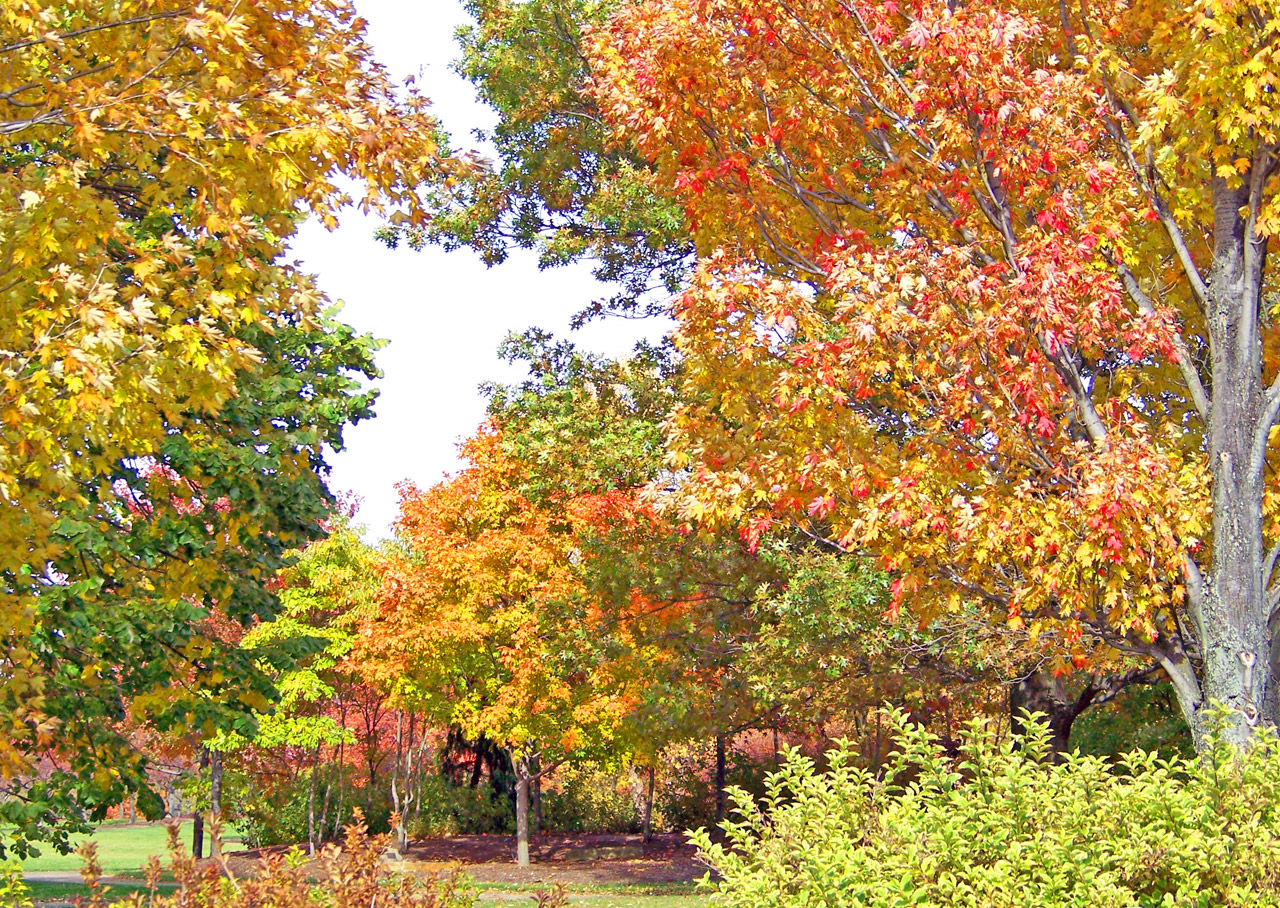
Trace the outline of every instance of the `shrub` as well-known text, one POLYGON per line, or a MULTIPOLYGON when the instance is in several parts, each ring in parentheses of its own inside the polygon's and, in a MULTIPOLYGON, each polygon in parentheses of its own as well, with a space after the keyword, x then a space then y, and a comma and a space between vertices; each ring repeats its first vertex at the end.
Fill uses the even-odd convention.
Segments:
POLYGON ((21 865, 16 862, 7 862, 0 864, 0 906, 7 908, 31 908, 32 904, 29 890, 23 882, 21 865))
POLYGON ((1033 730, 1020 751, 978 722, 969 727, 958 763, 948 759, 926 733, 892 716, 901 747, 879 778, 856 766, 847 747, 832 754, 829 772, 817 773, 811 760, 793 754, 770 780, 763 809, 744 793, 734 791, 735 816, 723 845, 714 844, 704 829, 693 836, 705 859, 722 877, 712 903, 728 908, 847 906, 969 908, 1183 908, 1278 908, 1280 902, 1280 740, 1267 731, 1258 746, 1242 754, 1219 742, 1199 759, 1165 761, 1137 752, 1115 764, 1098 757, 1073 755, 1056 765, 1042 762, 1047 749, 1044 729, 1033 730))
POLYGON ((542 792, 544 826, 549 830, 561 833, 635 833, 640 831, 642 819, 637 803, 640 792, 638 783, 631 772, 619 773, 599 766, 564 766, 557 769, 550 783, 542 792))
POLYGON ((421 779, 420 801, 410 818, 408 826, 411 839, 448 835, 486 833, 510 833, 514 831, 514 812, 511 800, 504 792, 495 792, 487 781, 474 788, 454 786, 446 777, 432 775, 421 779))
MULTIPOLYGON (((236 824, 246 847, 254 848, 277 845, 288 845, 307 841, 309 801, 311 796, 309 772, 303 772, 293 779, 279 783, 269 788, 256 788, 248 785, 235 789, 233 794, 224 797, 225 817, 236 824)), ((343 817, 350 818, 353 807, 359 807, 371 835, 389 832, 392 809, 389 792, 379 785, 371 790, 367 787, 349 789, 344 792, 343 817)), ((341 820, 336 817, 338 793, 337 775, 321 769, 316 781, 316 821, 320 840, 335 838, 335 828, 341 820), (329 812, 324 815, 323 804, 326 785, 330 788, 329 812)))
MULTIPOLYGON (((159 890, 156 884, 162 874, 159 859, 153 858, 148 876, 150 895, 136 894, 117 904, 131 908, 352 908, 475 908, 475 891, 467 877, 456 870, 424 884, 411 874, 390 872, 380 859, 389 841, 385 836, 370 837, 362 826, 348 826, 342 847, 330 844, 322 849, 315 863, 307 865, 301 852, 295 851, 287 856, 275 855, 262 860, 252 878, 233 879, 225 866, 211 861, 199 867, 177 842, 177 825, 170 827, 171 872, 180 885, 176 891, 159 890)), ((84 908, 100 908, 105 905, 98 864, 92 844, 81 849, 87 863, 82 873, 92 892, 84 908)), ((4 906, 25 904, 19 892, 15 902, 1 901, 4 906)), ((3 877, 0 873, 0 895, 5 893, 3 877)))

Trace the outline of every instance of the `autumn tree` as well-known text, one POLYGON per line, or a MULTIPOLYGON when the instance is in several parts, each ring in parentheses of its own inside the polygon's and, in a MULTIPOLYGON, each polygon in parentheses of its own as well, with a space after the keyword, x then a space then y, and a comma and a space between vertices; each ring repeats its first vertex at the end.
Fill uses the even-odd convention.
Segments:
POLYGON ((6 819, 33 833, 50 819, 96 814, 140 779, 135 767, 114 775, 134 759, 102 739, 113 726, 95 719, 128 703, 163 724, 217 725, 208 710, 264 704, 269 688, 194 628, 216 603, 238 622, 269 614, 274 600, 261 589, 284 551, 315 536, 326 505, 324 445, 340 444, 342 425, 368 411, 363 391, 352 393, 348 370, 369 371, 367 342, 320 316, 326 303, 307 277, 282 261, 285 245, 306 213, 330 223, 349 200, 337 180, 348 175, 364 187, 363 204, 417 218, 416 186, 441 173, 432 123, 420 98, 400 95, 371 60, 361 21, 341 2, 206 3, 195 6, 161 0, 112 4, 18 0, 0 11, 0 376, 0 577, 0 703, 0 777, 20 780, 6 819), (94 783, 80 792, 23 787, 35 755, 51 750, 76 755, 72 775, 94 783), (219 690, 218 697, 184 697, 183 682, 219 690))
POLYGON ((554 510, 536 506, 517 491, 495 429, 486 428, 464 446, 469 467, 425 491, 404 484, 396 537, 405 550, 385 564, 378 609, 363 626, 357 653, 369 678, 387 690, 396 702, 410 706, 441 727, 458 727, 472 741, 483 736, 511 751, 517 774, 516 797, 517 843, 521 865, 528 864, 529 787, 536 776, 569 758, 607 745, 629 704, 629 694, 604 681, 589 644, 592 611, 576 574, 576 530, 617 505, 606 497, 579 497, 554 510))
POLYGON ((1210 701, 1227 704, 1236 741, 1280 717, 1272 622, 1277 598, 1273 431, 1280 404, 1268 245, 1277 220, 1274 35, 1280 9, 1225 0, 1112 4, 1101 10, 1075 3, 818 2, 650 0, 629 4, 591 38, 595 97, 623 141, 635 143, 683 200, 702 264, 677 308, 688 398, 671 423, 675 465, 690 472, 683 512, 692 519, 807 520, 836 546, 879 554, 893 575, 894 610, 902 603, 922 620, 979 602, 993 618, 1038 636, 1064 671, 1089 659, 1089 640, 1159 662, 1172 681, 1186 722, 1201 737, 1210 701))

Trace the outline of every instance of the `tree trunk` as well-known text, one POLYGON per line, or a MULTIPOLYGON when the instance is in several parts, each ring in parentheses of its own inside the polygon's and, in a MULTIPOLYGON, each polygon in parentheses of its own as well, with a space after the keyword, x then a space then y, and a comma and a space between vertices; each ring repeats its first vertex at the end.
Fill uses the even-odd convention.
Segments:
POLYGON ((1259 323, 1266 242, 1255 234, 1249 203, 1260 199, 1265 175, 1254 168, 1236 187, 1215 176, 1211 182, 1214 210, 1213 265, 1208 281, 1206 313, 1211 344, 1212 402, 1209 413, 1208 458, 1213 480, 1213 541, 1211 569, 1201 582, 1197 568, 1188 557, 1188 614, 1199 645, 1202 665, 1200 685, 1179 639, 1164 642, 1158 657, 1173 681, 1181 708, 1200 747, 1207 731, 1203 706, 1213 700, 1229 708, 1224 734, 1239 745, 1247 742, 1260 719, 1275 723, 1280 705, 1273 681, 1272 634, 1268 619, 1262 510, 1267 434, 1275 415, 1263 386, 1259 323))
POLYGON ((651 821, 655 782, 655 768, 651 765, 648 769, 647 789, 643 815, 643 842, 647 844, 652 841, 652 834, 651 821))
POLYGON ((1050 672, 1042 670, 1033 672, 1010 686, 1008 698, 1010 729, 1015 738, 1021 738, 1026 732, 1025 719, 1027 714, 1039 714, 1038 718, 1047 723, 1049 734, 1048 741, 1049 751, 1048 758, 1057 763, 1069 749, 1069 739, 1073 723, 1083 708, 1067 696, 1063 680, 1050 672))
POLYGON ((715 744, 715 823, 718 829, 725 819, 726 809, 726 742, 724 734, 716 735, 715 744))
MULTIPOLYGON (((327 836, 329 812, 333 787, 333 778, 326 771, 325 787, 321 805, 320 817, 318 822, 319 836, 319 840, 322 844, 327 836)), ((335 751, 330 753, 331 758, 336 751, 335 747, 335 751)))
POLYGON ((530 767, 528 757, 522 755, 516 762, 516 820, 517 862, 520 867, 530 867, 529 842, 530 767))
POLYGON ((536 753, 530 759, 530 769, 532 776, 530 795, 531 801, 531 835, 535 837, 540 835, 542 826, 541 772, 540 756, 536 753))
MULTIPOLYGON (((345 754, 345 742, 341 740, 338 746, 336 770, 338 785, 338 796, 333 827, 333 837, 336 841, 340 836, 343 809, 345 786, 344 758, 345 754)), ((345 726, 345 715, 344 717, 344 728, 345 726)))
MULTIPOLYGON (((204 855, 204 818, 198 802, 193 817, 192 855, 196 860, 202 859, 204 855)), ((198 772, 202 775, 209 762, 209 749, 201 747, 198 765, 198 772)))
POLYGON ((406 749, 411 751, 411 746, 405 749, 402 737, 403 723, 403 711, 397 711, 395 739, 396 745, 395 760, 391 777, 391 791, 395 839, 397 851, 403 855, 407 847, 406 809, 408 805, 406 801, 407 791, 407 774, 403 756, 406 749))
POLYGON ((317 745, 314 752, 309 782, 308 805, 308 835, 309 855, 314 857, 316 850, 315 797, 316 793, 316 778, 320 745, 317 745))
POLYGON ((221 837, 222 833, 221 818, 221 803, 223 780, 223 756, 221 752, 215 751, 210 754, 210 771, 211 777, 210 800, 210 813, 215 823, 214 835, 211 840, 211 855, 216 856, 221 855, 221 837))
POLYGON ((485 740, 483 736, 476 742, 475 749, 475 755, 469 787, 473 790, 477 788, 482 775, 484 763, 484 750, 483 745, 485 740))

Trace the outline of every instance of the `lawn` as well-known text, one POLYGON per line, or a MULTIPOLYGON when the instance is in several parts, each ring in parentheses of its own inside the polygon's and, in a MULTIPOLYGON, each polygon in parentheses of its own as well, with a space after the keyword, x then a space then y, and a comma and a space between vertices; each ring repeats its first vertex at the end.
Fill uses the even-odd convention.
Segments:
MULTIPOLYGON (((168 844, 167 828, 161 825, 107 823, 98 827, 89 838, 97 844, 97 855, 105 875, 138 876, 145 872, 149 856, 158 854, 167 864, 168 844)), ((51 871, 79 871, 83 862, 79 855, 73 853, 65 855, 59 854, 47 845, 42 847, 42 855, 22 862, 24 872, 51 871)), ((185 848, 191 848, 191 823, 186 821, 181 827, 180 840, 185 848)), ((231 834, 227 842, 233 847, 238 847, 239 838, 231 834)), ((78 845, 85 838, 80 838, 74 841, 78 845)))
MULTIPOLYGON (((112 876, 139 877, 144 872, 149 855, 156 854, 167 860, 167 829, 161 825, 106 824, 98 827, 90 838, 96 843, 104 874, 112 876)), ((672 884, 659 887, 651 885, 613 883, 585 886, 579 891, 570 890, 570 903, 581 908, 704 908, 705 896, 695 893, 691 885, 672 884)), ((529 905, 531 894, 539 887, 527 885, 481 883, 476 885, 481 895, 480 905, 529 905)), ((78 883, 30 881, 28 885, 36 901, 62 901, 88 895, 88 890, 78 883)), ((83 863, 77 854, 59 855, 46 846, 42 855, 23 862, 23 871, 78 871, 83 863)), ((145 886, 124 884, 111 887, 107 901, 125 897, 135 891, 145 891, 145 886)), ((189 821, 181 827, 180 840, 185 848, 190 846, 191 827, 189 821)), ((234 834, 228 843, 235 847, 239 843, 234 834)))
MULTIPOLYGON (((31 881, 26 883, 33 899, 38 902, 45 901, 68 901, 80 897, 88 898, 89 888, 81 884, 35 881, 31 881)), ((144 884, 120 884, 107 887, 106 896, 108 902, 126 897, 135 892, 146 893, 147 889, 144 884)))
MULTIPOLYGON (((624 891, 607 894, 569 894, 570 904, 585 908, 703 908, 707 904, 705 895, 663 895, 631 894, 624 891)), ((520 895, 510 892, 505 893, 489 893, 481 900, 480 905, 491 902, 529 905, 529 893, 520 895)))

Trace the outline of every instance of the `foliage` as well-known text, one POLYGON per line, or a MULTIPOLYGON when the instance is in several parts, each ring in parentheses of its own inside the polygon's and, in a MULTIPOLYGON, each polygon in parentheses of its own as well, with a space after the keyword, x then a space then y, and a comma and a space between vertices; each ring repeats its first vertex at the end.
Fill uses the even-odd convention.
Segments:
POLYGON ((338 514, 332 520, 326 536, 293 555, 294 562, 280 573, 273 583, 281 604, 275 617, 252 628, 239 643, 242 649, 254 655, 266 655, 279 648, 304 641, 313 652, 297 659, 272 680, 280 694, 271 711, 256 716, 256 732, 251 740, 233 733, 221 736, 212 746, 225 751, 237 750, 250 744, 259 749, 295 748, 308 750, 354 742, 354 735, 335 716, 332 707, 355 670, 348 661, 359 616, 371 607, 376 584, 372 569, 375 552, 362 541, 349 516, 338 514))
POLYGON ((242 625, 271 614, 274 598, 262 588, 288 549, 315 537, 326 508, 324 445, 339 446, 344 425, 368 414, 372 396, 349 373, 372 375, 372 342, 322 314, 326 300, 281 257, 302 216, 313 213, 329 225, 349 199, 339 178, 364 184, 364 205, 418 220, 417 184, 444 172, 423 98, 398 93, 371 59, 360 21, 342 0, 281 0, 252 4, 17 0, 0 9, 0 52, 7 78, 0 99, 0 559, 0 778, 12 781, 3 819, 17 827, 19 849, 30 838, 55 838, 135 790, 148 816, 160 810, 121 726, 130 717, 171 733, 249 725, 247 709, 264 709, 272 690, 264 677, 229 647, 242 625), (62 760, 52 776, 33 780, 37 753, 62 760))
MULTIPOLYGON (((603 765, 584 764, 557 769, 551 785, 544 785, 542 796, 544 826, 547 830, 558 833, 636 833, 641 831, 642 818, 637 800, 640 784, 633 770, 620 773, 603 765)), ((665 828, 661 815, 653 818, 654 828, 665 828)))
POLYGON ((574 570, 576 531, 627 503, 605 497, 578 499, 552 512, 539 509, 516 491, 497 431, 485 429, 465 446, 470 468, 424 492, 405 484, 397 530, 405 551, 386 560, 379 611, 367 621, 361 636, 360 659, 369 677, 443 726, 458 726, 469 739, 484 736, 509 748, 546 747, 548 755, 564 755, 607 741, 627 706, 596 672, 585 629, 590 614, 574 570))
MULTIPOLYGON (((141 726, 170 735, 212 736, 215 729, 252 735, 254 711, 262 715, 273 696, 272 675, 311 646, 305 639, 283 640, 268 651, 252 652, 237 646, 244 624, 273 615, 277 600, 267 583, 289 559, 288 546, 320 536, 331 507, 324 448, 341 449, 344 426, 371 415, 374 396, 359 379, 378 374, 371 359, 378 343, 325 315, 308 328, 286 318, 256 338, 266 358, 259 369, 240 375, 239 394, 226 403, 219 415, 167 436, 154 456, 123 462, 110 485, 89 492, 81 505, 66 504, 52 537, 61 549, 45 568, 60 581, 45 584, 33 613, 38 620, 20 649, 43 680, 41 710, 52 725, 45 733, 63 760, 39 779, 15 779, 0 812, 15 827, 5 834, 19 850, 35 838, 59 843, 84 820, 97 820, 131 791, 138 792, 140 812, 154 820, 164 809, 149 784, 135 732, 141 726)), ((37 742, 15 739, 25 752, 37 742)))
POLYGON ((701 263, 676 308, 686 388, 670 426, 671 462, 687 479, 679 504, 682 518, 746 524, 754 535, 798 521, 837 547, 874 553, 891 573, 892 613, 905 606, 919 622, 977 605, 994 621, 1043 639, 1060 672, 1136 650, 1166 668, 1189 726, 1203 735, 1202 707, 1215 698, 1235 707, 1233 733, 1243 741, 1259 714, 1278 715, 1270 649, 1276 507, 1269 447, 1280 404, 1268 245, 1280 211, 1273 178, 1279 116, 1270 63, 1280 7, 1248 8, 1235 0, 1165 0, 1092 6, 1021 0, 949 3, 641 0, 625 5, 588 40, 593 95, 619 135, 652 162, 662 186, 680 195, 701 263))
POLYGON ((819 775, 810 761, 794 754, 771 780, 764 814, 749 797, 736 796, 740 817, 726 824, 727 843, 714 845, 704 829, 693 838, 722 879, 711 902, 725 906, 793 905, 1074 906, 1081 908, 1153 908, 1166 905, 1269 906, 1280 904, 1280 809, 1277 805, 1280 758, 1272 732, 1262 732, 1261 746, 1242 752, 1218 736, 1200 759, 1164 761, 1143 752, 1132 752, 1117 768, 1102 758, 1071 756, 1059 765, 1045 764, 1046 730, 1033 731, 1019 750, 1011 740, 999 741, 980 721, 970 724, 957 762, 942 753, 935 740, 899 713, 894 718, 900 749, 881 775, 857 768, 846 749, 832 754, 830 772, 819 775))
MULTIPOLYGON (((260 779, 232 779, 224 798, 224 816, 235 823, 247 848, 254 848, 305 843, 309 840, 309 814, 313 775, 317 788, 337 788, 341 767, 316 763, 304 758, 310 765, 303 765, 294 776, 265 783, 260 779)), ((363 825, 371 834, 382 835, 390 829, 391 808, 387 792, 379 785, 374 788, 349 792, 348 796, 359 801, 363 825)), ((337 831, 326 828, 317 830, 317 838, 320 842, 338 839, 337 831)))
POLYGON ((1120 693, 1105 707, 1085 712, 1076 722, 1071 735, 1072 746, 1085 754, 1098 756, 1117 761, 1130 750, 1153 752, 1166 759, 1176 756, 1188 758, 1194 753, 1194 743, 1179 713, 1174 693, 1166 680, 1154 684, 1134 686, 1120 693))
MULTIPOLYGON (((314 865, 303 869, 302 853, 276 854, 262 860, 252 876, 238 880, 218 861, 207 862, 200 870, 178 842, 176 828, 170 828, 170 871, 180 887, 170 895, 155 886, 161 875, 160 859, 154 857, 147 877, 153 888, 149 895, 134 894, 122 904, 136 908, 185 908, 194 904, 206 908, 254 908, 265 904, 278 908, 434 908, 472 908, 476 895, 468 879, 459 872, 442 874, 440 879, 421 883, 411 874, 391 873, 380 860, 387 845, 385 837, 370 836, 360 825, 348 826, 342 845, 326 845, 314 865)), ((84 904, 89 908, 104 906, 98 866, 92 845, 81 849, 87 863, 81 873, 94 892, 84 904)))
POLYGON ((639 488, 654 479, 661 467, 664 453, 661 422, 675 402, 678 371, 670 346, 639 345, 629 359, 613 360, 583 352, 569 342, 555 340, 545 332, 536 329, 507 337, 498 352, 507 362, 527 364, 529 377, 516 385, 486 385, 490 416, 502 429, 502 450, 519 471, 521 493, 535 502, 639 488))
POLYGON ((476 787, 454 785, 444 777, 433 775, 424 779, 419 795, 421 802, 408 826, 411 838, 447 836, 463 834, 510 833, 515 829, 512 802, 505 792, 497 792, 488 781, 479 782, 476 787))
POLYGON ((594 100, 583 91, 589 75, 580 29, 603 23, 617 0, 467 0, 465 6, 475 21, 457 32, 463 54, 455 69, 475 86, 479 98, 498 114, 497 128, 478 137, 494 146, 498 157, 467 170, 456 183, 437 188, 427 197, 435 217, 422 227, 389 226, 379 233, 392 246, 404 238, 415 247, 432 240, 448 248, 473 247, 490 265, 504 260, 512 248, 534 249, 543 268, 587 258, 595 263, 598 279, 620 285, 615 298, 596 303, 578 318, 603 311, 653 314, 664 305, 653 290, 672 292, 689 269, 690 259, 680 206, 655 184, 650 169, 628 148, 612 143, 594 100))
POLYGON ((22 881, 22 867, 15 862, 7 862, 0 865, 0 903, 11 908, 32 908, 32 903, 29 891, 22 881))

